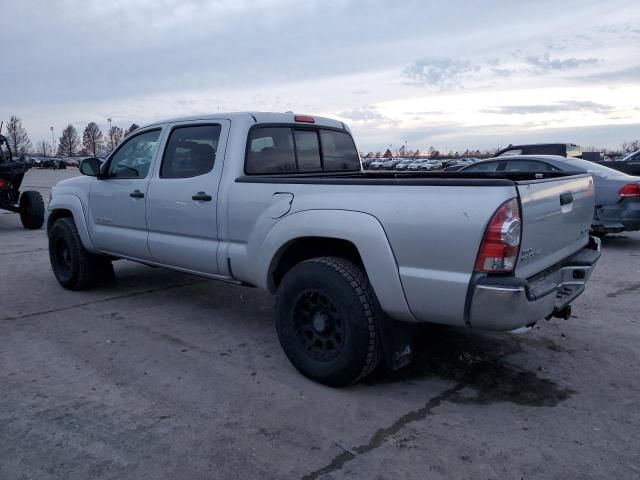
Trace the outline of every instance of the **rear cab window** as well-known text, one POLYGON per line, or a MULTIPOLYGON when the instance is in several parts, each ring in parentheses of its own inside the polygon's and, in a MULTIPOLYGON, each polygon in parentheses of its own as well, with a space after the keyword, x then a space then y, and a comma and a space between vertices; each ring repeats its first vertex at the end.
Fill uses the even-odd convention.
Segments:
POLYGON ((311 127, 288 126, 254 126, 249 133, 245 164, 245 173, 251 175, 269 174, 360 171, 361 167, 360 159, 351 135, 346 132, 323 127, 311 127))

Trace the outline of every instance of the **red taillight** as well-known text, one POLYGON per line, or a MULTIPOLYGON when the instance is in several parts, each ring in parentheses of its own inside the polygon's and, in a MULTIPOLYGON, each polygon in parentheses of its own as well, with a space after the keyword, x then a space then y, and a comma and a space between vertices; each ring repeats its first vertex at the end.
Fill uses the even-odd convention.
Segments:
POLYGON ((490 272, 511 272, 515 266, 521 239, 521 220, 519 204, 516 198, 512 198, 501 205, 494 214, 489 223, 485 232, 478 254, 475 266, 475 271, 490 272))
POLYGON ((622 197, 640 197, 640 183, 632 183, 624 185, 619 191, 618 194, 622 197))
POLYGON ((5 180, 4 179, 0 179, 0 190, 4 189, 9 187, 9 183, 5 180))
POLYGON ((315 123, 315 121, 314 117, 303 115, 295 115, 294 118, 296 122, 309 123, 315 123))

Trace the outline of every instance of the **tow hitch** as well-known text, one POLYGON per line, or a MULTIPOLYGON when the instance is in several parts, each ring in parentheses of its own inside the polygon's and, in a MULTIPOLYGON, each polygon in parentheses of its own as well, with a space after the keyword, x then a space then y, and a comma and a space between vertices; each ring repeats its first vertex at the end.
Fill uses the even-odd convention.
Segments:
POLYGON ((568 305, 562 308, 563 309, 556 310, 550 315, 545 319, 548 320, 552 318, 560 318, 566 320, 568 320, 571 316, 571 305, 568 305))

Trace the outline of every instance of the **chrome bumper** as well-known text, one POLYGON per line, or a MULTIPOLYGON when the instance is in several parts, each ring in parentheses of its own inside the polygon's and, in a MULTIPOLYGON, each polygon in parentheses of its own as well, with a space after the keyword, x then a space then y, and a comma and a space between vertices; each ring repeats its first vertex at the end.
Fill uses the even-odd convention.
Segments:
POLYGON ((593 236, 589 245, 557 265, 529 279, 520 279, 512 277, 483 277, 476 279, 472 293, 468 316, 468 322, 472 328, 500 331, 508 331, 529 325, 552 315, 567 306, 584 291, 585 287, 600 256, 600 241, 593 236))

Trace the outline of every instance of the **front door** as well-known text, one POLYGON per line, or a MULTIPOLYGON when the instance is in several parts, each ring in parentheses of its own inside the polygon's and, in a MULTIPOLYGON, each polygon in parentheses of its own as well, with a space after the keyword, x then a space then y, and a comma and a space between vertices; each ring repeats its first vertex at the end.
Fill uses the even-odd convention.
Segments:
POLYGON ((95 179, 90 192, 89 213, 89 226, 91 239, 98 250, 138 259, 148 260, 150 256, 147 241, 148 234, 146 219, 146 198, 150 177, 151 168, 160 138, 161 129, 151 129, 136 134, 121 144, 108 161, 107 170, 103 177, 95 179))
POLYGON ((219 270, 217 263, 218 238, 217 217, 217 197, 229 124, 227 120, 174 125, 169 132, 160 165, 156 168, 148 189, 147 204, 147 220, 149 231, 149 248, 154 261, 165 265, 205 274, 217 274, 219 270))

